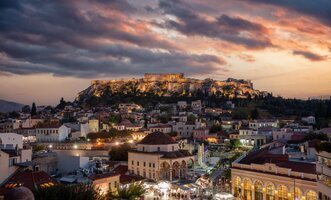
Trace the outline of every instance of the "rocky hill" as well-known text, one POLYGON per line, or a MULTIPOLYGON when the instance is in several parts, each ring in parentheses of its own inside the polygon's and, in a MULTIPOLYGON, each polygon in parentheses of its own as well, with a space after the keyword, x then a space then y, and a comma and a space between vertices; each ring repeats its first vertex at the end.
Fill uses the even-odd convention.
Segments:
POLYGON ((153 95, 159 97, 185 97, 208 96, 216 95, 231 99, 232 98, 245 98, 259 96, 264 96, 268 94, 267 92, 263 92, 253 89, 253 83, 249 80, 236 79, 230 78, 223 81, 208 79, 203 80, 184 77, 184 74, 181 73, 177 74, 145 74, 143 78, 136 79, 136 78, 131 79, 109 80, 93 80, 88 88, 80 92, 75 102, 85 102, 92 98, 102 98, 106 97, 111 98, 114 94, 119 94, 135 96, 140 96, 153 95))

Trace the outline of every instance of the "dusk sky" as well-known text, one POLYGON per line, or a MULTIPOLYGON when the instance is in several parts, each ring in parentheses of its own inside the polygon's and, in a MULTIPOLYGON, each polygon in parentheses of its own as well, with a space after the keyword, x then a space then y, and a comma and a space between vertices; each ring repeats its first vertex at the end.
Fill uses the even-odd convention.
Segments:
POLYGON ((71 1, 67 0, 57 1, 49 0, 29 1, 2 0, 0 6, 0 99, 30 104, 34 101, 38 104, 56 104, 62 96, 67 100, 73 100, 78 92, 88 87, 92 79, 116 79, 130 77, 142 77, 144 73, 172 73, 183 72, 188 77, 222 79, 230 77, 252 80, 256 89, 269 91, 276 95, 287 97, 306 98, 310 96, 331 95, 331 0, 143 0, 126 0, 71 1))

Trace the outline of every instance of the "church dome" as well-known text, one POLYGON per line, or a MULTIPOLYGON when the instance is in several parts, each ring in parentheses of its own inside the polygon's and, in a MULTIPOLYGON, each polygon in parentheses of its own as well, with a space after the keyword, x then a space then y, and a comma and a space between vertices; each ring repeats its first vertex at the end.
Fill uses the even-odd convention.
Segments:
POLYGON ((177 144, 175 140, 170 136, 167 134, 160 132, 154 132, 152 133, 151 133, 142 139, 139 143, 139 144, 148 145, 162 145, 173 144, 177 144))

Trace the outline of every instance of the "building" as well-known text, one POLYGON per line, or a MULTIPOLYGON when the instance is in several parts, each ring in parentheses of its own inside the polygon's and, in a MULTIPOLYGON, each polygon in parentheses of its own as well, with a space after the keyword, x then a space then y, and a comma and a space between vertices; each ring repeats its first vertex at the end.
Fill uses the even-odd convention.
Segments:
POLYGON ((316 124, 316 121, 314 116, 309 116, 307 117, 303 117, 301 120, 305 122, 309 125, 313 125, 316 124))
POLYGON ((23 136, 13 133, 0 133, 0 184, 9 177, 13 175, 20 167, 20 165, 31 161, 32 149, 24 148, 23 145, 23 136))
POLYGON ((191 138, 193 135, 193 131, 198 128, 203 127, 202 123, 198 121, 194 122, 196 123, 186 122, 177 122, 173 124, 172 125, 172 130, 175 132, 177 132, 179 137, 182 138, 191 138))
POLYGON ((23 142, 34 142, 36 141, 36 137, 35 128, 17 128, 19 129, 15 129, 12 131, 18 134, 23 136, 23 142))
POLYGON ((6 122, 1 122, 0 125, 0 133, 8 133, 13 132, 13 123, 9 121, 4 121, 6 122))
POLYGON ((193 113, 195 113, 200 114, 202 109, 202 105, 201 100, 195 100, 197 101, 192 101, 191 104, 192 109, 193 113))
POLYGON ((128 156, 128 168, 130 173, 149 179, 156 180, 167 180, 171 181, 176 180, 180 178, 186 178, 189 174, 189 169, 193 166, 194 160, 194 156, 187 151, 179 149, 179 144, 172 139, 169 135, 159 132, 153 132, 147 136, 137 144, 137 150, 133 151, 129 151, 128 156))
POLYGON ((58 182, 53 178, 46 173, 42 171, 21 170, 21 171, 16 172, 14 175, 4 182, 0 188, 0 199, 2 199, 8 191, 14 188, 18 187, 23 186, 29 189, 34 192, 37 190, 42 189, 46 189, 46 188, 54 186, 58 184, 58 182))
POLYGON ((71 129, 68 127, 64 125, 56 124, 45 124, 38 126, 36 129, 36 136, 37 142, 59 142, 63 141, 68 138, 70 133, 71 133, 71 129))
POLYGON ((317 186, 319 194, 319 199, 324 200, 330 200, 331 198, 331 151, 330 149, 328 150, 324 150, 317 153, 317 159, 316 168, 318 180, 317 181, 317 186))
POLYGON ((99 120, 97 119, 91 119, 88 121, 89 131, 91 133, 98 133, 99 131, 99 120))
POLYGON ((171 133, 172 131, 172 126, 167 124, 159 124, 161 125, 154 126, 149 128, 150 132, 160 132, 164 133, 168 134, 166 133, 171 133))
POLYGON ((241 157, 232 163, 231 172, 232 193, 239 198, 249 200, 254 200, 277 199, 282 200, 297 199, 314 200, 318 199, 316 178, 316 168, 314 163, 299 162, 291 161, 288 155, 280 153, 283 147, 275 147, 268 146, 248 154, 241 157))
POLYGON ((92 185, 99 190, 100 190, 100 194, 107 194, 108 191, 115 192, 120 185, 120 174, 108 173, 104 174, 94 174, 88 177, 91 182, 92 185))
POLYGON ((199 129, 195 129, 193 132, 193 139, 200 141, 202 141, 206 140, 209 136, 209 129, 207 128, 197 128, 199 129))
POLYGON ((253 129, 257 129, 263 127, 272 127, 277 128, 278 126, 278 122, 279 124, 278 120, 254 120, 249 122, 249 128, 253 129))
POLYGON ((178 100, 177 105, 180 109, 186 109, 187 107, 187 102, 185 101, 179 101, 178 100))

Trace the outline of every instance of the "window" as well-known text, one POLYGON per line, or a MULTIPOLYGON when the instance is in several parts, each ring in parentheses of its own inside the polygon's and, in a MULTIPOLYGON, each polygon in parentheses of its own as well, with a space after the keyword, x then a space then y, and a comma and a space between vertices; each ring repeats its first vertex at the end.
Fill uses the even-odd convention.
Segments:
POLYGON ((157 151, 160 151, 160 147, 157 147, 157 151))
POLYGON ((254 186, 255 190, 255 200, 263 200, 263 190, 262 183, 258 181, 257 180, 254 186))
POLYGON ((275 200, 274 189, 273 185, 269 184, 268 186, 267 184, 266 191, 266 199, 269 200, 275 200))
POLYGON ((155 168, 155 163, 153 163, 153 168, 155 168))
POLYGON ((288 191, 286 186, 282 185, 281 184, 278 190, 278 199, 281 200, 287 200, 288 198, 288 191))
POLYGON ((137 161, 137 166, 139 166, 139 161, 137 161))
POLYGON ((174 151, 174 146, 172 146, 172 151, 174 151))
POLYGON ((143 164, 144 168, 146 165, 145 161, 143 164))
POLYGON ((310 191, 307 192, 307 198, 305 199, 310 200, 317 200, 318 199, 317 194, 316 192, 310 190, 310 191))
POLYGON ((145 151, 145 147, 143 147, 142 151, 145 151))
POLYGON ((151 167, 151 163, 149 163, 149 167, 151 167))
POLYGON ((134 165, 134 161, 132 159, 132 165, 134 165))
POLYGON ((117 181, 115 181, 115 185, 114 183, 115 188, 117 188, 117 181))

